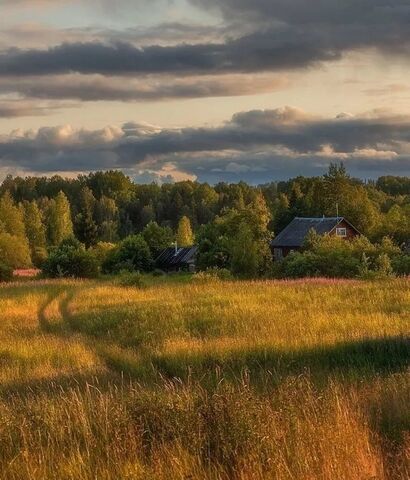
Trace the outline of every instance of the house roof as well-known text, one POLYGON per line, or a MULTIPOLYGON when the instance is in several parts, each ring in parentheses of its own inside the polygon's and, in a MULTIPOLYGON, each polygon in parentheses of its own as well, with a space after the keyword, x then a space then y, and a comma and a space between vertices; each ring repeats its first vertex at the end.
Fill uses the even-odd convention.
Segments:
POLYGON ((198 248, 197 246, 178 248, 176 252, 175 247, 170 247, 163 250, 160 254, 155 261, 156 265, 160 268, 167 268, 174 267, 194 261, 198 248))
POLYGON ((344 221, 351 225, 356 230, 349 222, 342 217, 306 218, 295 217, 285 229, 283 230, 272 240, 271 245, 274 247, 301 247, 309 231, 313 228, 318 234, 322 235, 329 233, 339 224, 344 221))

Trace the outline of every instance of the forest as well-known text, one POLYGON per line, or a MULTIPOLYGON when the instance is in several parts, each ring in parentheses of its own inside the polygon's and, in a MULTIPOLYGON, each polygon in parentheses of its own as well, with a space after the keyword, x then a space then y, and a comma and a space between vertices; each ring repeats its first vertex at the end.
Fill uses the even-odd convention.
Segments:
POLYGON ((140 185, 119 171, 96 172, 74 178, 50 177, 6 177, 0 187, 0 260, 3 270, 36 266, 47 270, 53 276, 91 276, 99 270, 113 271, 126 270, 149 271, 155 267, 154 261, 159 252, 177 241, 179 246, 199 245, 198 264, 200 269, 226 269, 233 273, 250 277, 269 274, 287 276, 351 276, 369 269, 408 274, 409 265, 408 244, 410 237, 410 177, 383 176, 376 181, 364 181, 350 176, 343 164, 332 164, 321 177, 298 177, 281 182, 272 182, 257 186, 244 183, 232 184, 220 183, 213 185, 189 181, 175 183, 140 185), (293 255, 281 268, 273 269, 269 241, 296 216, 307 217, 336 216, 336 212, 348 219, 363 235, 354 245, 339 245, 336 240, 312 238, 305 254, 293 255), (333 272, 326 272, 326 251, 343 258, 343 266, 333 272), (83 272, 72 271, 71 264, 84 262, 83 272), (349 255, 356 260, 346 268, 346 259, 349 255), (312 256, 316 253, 321 260, 322 268, 312 256), (68 265, 62 271, 63 257, 68 265), (75 257, 66 256, 69 250, 75 257))

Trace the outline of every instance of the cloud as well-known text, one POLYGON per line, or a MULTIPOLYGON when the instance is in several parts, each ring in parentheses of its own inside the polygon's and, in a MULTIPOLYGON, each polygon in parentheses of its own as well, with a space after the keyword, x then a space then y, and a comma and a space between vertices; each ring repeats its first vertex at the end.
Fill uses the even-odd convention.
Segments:
POLYGON ((296 38, 292 34, 274 37, 267 31, 219 44, 185 44, 174 46, 156 46, 136 47, 130 43, 119 42, 112 44, 106 44, 99 42, 67 43, 45 49, 11 49, 0 55, 0 76, 12 76, 63 74, 74 72, 85 74, 99 73, 104 75, 151 74, 206 74, 266 71, 290 69, 311 65, 316 62, 340 58, 340 52, 322 42, 319 37, 312 35, 308 39, 304 34, 296 38))
MULTIPOLYGON (((310 0, 298 0, 291 2, 283 0, 222 0, 191 0, 206 9, 210 5, 222 10, 226 25, 235 20, 235 25, 240 25, 239 36, 213 42, 209 40, 198 43, 187 42, 170 45, 160 45, 156 44, 137 46, 128 39, 124 41, 109 35, 95 41, 81 41, 64 43, 47 48, 11 49, 0 54, 0 75, 37 75, 64 74, 72 72, 87 74, 119 75, 168 74, 182 75, 193 74, 212 74, 244 72, 277 71, 308 67, 317 63, 338 60, 346 52, 364 49, 372 49, 385 54, 400 54, 408 58, 410 47, 410 7, 407 0, 398 0, 394 3, 386 0, 322 0, 314 2, 310 0)), ((191 37, 196 28, 187 28, 187 32, 191 37)), ((171 28, 171 37, 181 27, 171 28)))
POLYGON ((91 26, 81 28, 77 27, 56 28, 50 25, 38 23, 23 23, 11 25, 4 27, 0 30, 0 48, 6 50, 9 45, 20 48, 44 48, 48 46, 56 46, 63 43, 100 42, 106 43, 127 42, 137 46, 142 46, 154 44, 163 46, 176 45, 183 43, 194 44, 208 42, 215 43, 223 41, 228 35, 232 37, 239 34, 234 32, 231 28, 222 24, 212 25, 205 25, 197 23, 171 22, 164 22, 159 24, 147 26, 136 26, 119 29, 91 26))
POLYGON ((366 95, 373 96, 378 96, 376 97, 387 95, 396 95, 410 92, 410 84, 400 84, 396 83, 367 89, 363 91, 366 95))
POLYGON ((46 99, 50 100, 69 99, 85 101, 156 101, 169 99, 250 95, 274 91, 287 87, 289 83, 285 75, 225 75, 221 77, 205 77, 197 78, 187 77, 180 79, 175 79, 171 77, 145 77, 141 79, 130 79, 126 82, 121 78, 98 75, 88 75, 72 74, 66 75, 35 78, 31 77, 21 77, 17 83, 14 78, 0 78, 0 94, 6 94, 15 93, 27 98, 46 99))
POLYGON ((40 103, 31 101, 17 100, 6 100, 2 101, 0 98, 0 118, 12 118, 32 116, 45 116, 50 114, 61 108, 71 108, 77 105, 71 104, 58 102, 48 103, 40 103))
POLYGON ((153 172, 163 176, 171 175, 171 170, 209 181, 243 179, 254 182, 276 178, 284 178, 296 174, 317 174, 325 169, 328 163, 337 159, 343 160, 356 172, 367 177, 394 172, 404 174, 410 172, 410 116, 399 116, 378 111, 374 111, 359 117, 345 115, 334 118, 326 118, 315 116, 291 107, 273 110, 242 112, 235 115, 221 127, 205 128, 164 129, 150 124, 129 122, 121 128, 113 126, 98 130, 75 129, 70 126, 42 128, 37 131, 16 131, 0 138, 0 168, 16 167, 20 170, 49 172, 66 171, 68 164, 73 171, 90 171, 100 169, 115 168, 138 172, 153 172))

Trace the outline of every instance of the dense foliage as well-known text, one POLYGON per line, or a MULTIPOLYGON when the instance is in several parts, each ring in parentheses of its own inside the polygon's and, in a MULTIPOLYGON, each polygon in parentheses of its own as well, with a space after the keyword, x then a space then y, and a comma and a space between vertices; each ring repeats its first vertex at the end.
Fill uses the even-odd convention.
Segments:
MULTIPOLYGON (((14 267, 41 266, 47 257, 48 251, 73 235, 89 250, 103 244, 117 245, 115 252, 111 252, 110 270, 115 269, 113 257, 118 254, 117 263, 127 262, 139 270, 146 270, 162 249, 171 245, 176 241, 179 246, 188 246, 195 242, 199 247, 198 261, 200 268, 227 268, 236 274, 249 277, 268 274, 271 267, 271 257, 267 242, 274 233, 278 233, 296 216, 335 216, 337 212, 348 219, 370 242, 379 243, 387 236, 399 247, 410 240, 410 180, 406 177, 382 177, 374 182, 366 182, 350 177, 342 165, 331 165, 327 173, 320 177, 297 177, 285 182, 274 182, 255 187, 242 182, 235 184, 220 183, 214 186, 188 181, 171 184, 137 185, 119 171, 98 172, 72 179, 58 177, 7 177, 0 186, 0 261, 14 267), (122 259, 125 238, 143 235, 138 242, 143 251, 148 244, 149 258, 134 262, 127 253, 122 259), (16 245, 16 254, 12 250, 11 245, 16 245)), ((320 254, 313 251, 303 257, 295 255, 288 263, 291 277, 299 271, 333 274, 325 265, 330 261, 337 263, 347 253, 339 250, 326 260, 321 251, 323 266, 318 268, 314 256, 320 254)), ((363 270, 363 259, 355 255, 346 262, 344 275, 363 270)), ((407 261, 388 254, 393 270, 402 274, 408 271, 407 261)), ((341 274, 343 269, 335 266, 336 274, 341 274)))
POLYGON ((312 230, 307 239, 304 251, 292 253, 282 261, 274 265, 275 274, 280 277, 290 278, 311 277, 318 276, 348 278, 354 277, 371 278, 383 278, 391 276, 395 273, 399 275, 403 274, 406 267, 402 264, 405 258, 401 251, 387 236, 379 243, 372 244, 365 236, 357 237, 350 241, 345 241, 339 237, 326 235, 320 237, 312 230))
POLYGON ((97 276, 99 272, 99 265, 97 259, 92 252, 85 249, 85 246, 72 236, 62 241, 58 247, 52 249, 47 259, 43 265, 43 272, 48 276, 53 278, 57 277, 92 278, 97 276))
POLYGON ((104 270, 108 273, 117 273, 123 270, 134 271, 148 271, 152 268, 153 262, 149 247, 143 236, 140 234, 126 237, 118 246, 111 251, 103 265, 104 270))

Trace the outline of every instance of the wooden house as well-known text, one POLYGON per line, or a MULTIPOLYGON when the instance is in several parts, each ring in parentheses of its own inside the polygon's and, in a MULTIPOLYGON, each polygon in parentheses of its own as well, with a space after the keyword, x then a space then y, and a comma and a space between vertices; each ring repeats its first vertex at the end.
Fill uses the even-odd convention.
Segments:
POLYGON ((343 217, 331 217, 309 218, 295 217, 289 225, 276 236, 271 242, 271 248, 275 260, 280 260, 285 257, 290 253, 294 251, 300 251, 303 247, 306 237, 312 228, 317 234, 322 235, 328 234, 337 236, 347 240, 355 237, 360 236, 360 232, 349 222, 343 217))
POLYGON ((162 251, 155 261, 155 266, 160 269, 169 272, 188 271, 193 273, 196 269, 196 262, 197 246, 192 246, 183 248, 173 247, 166 248, 162 251))

